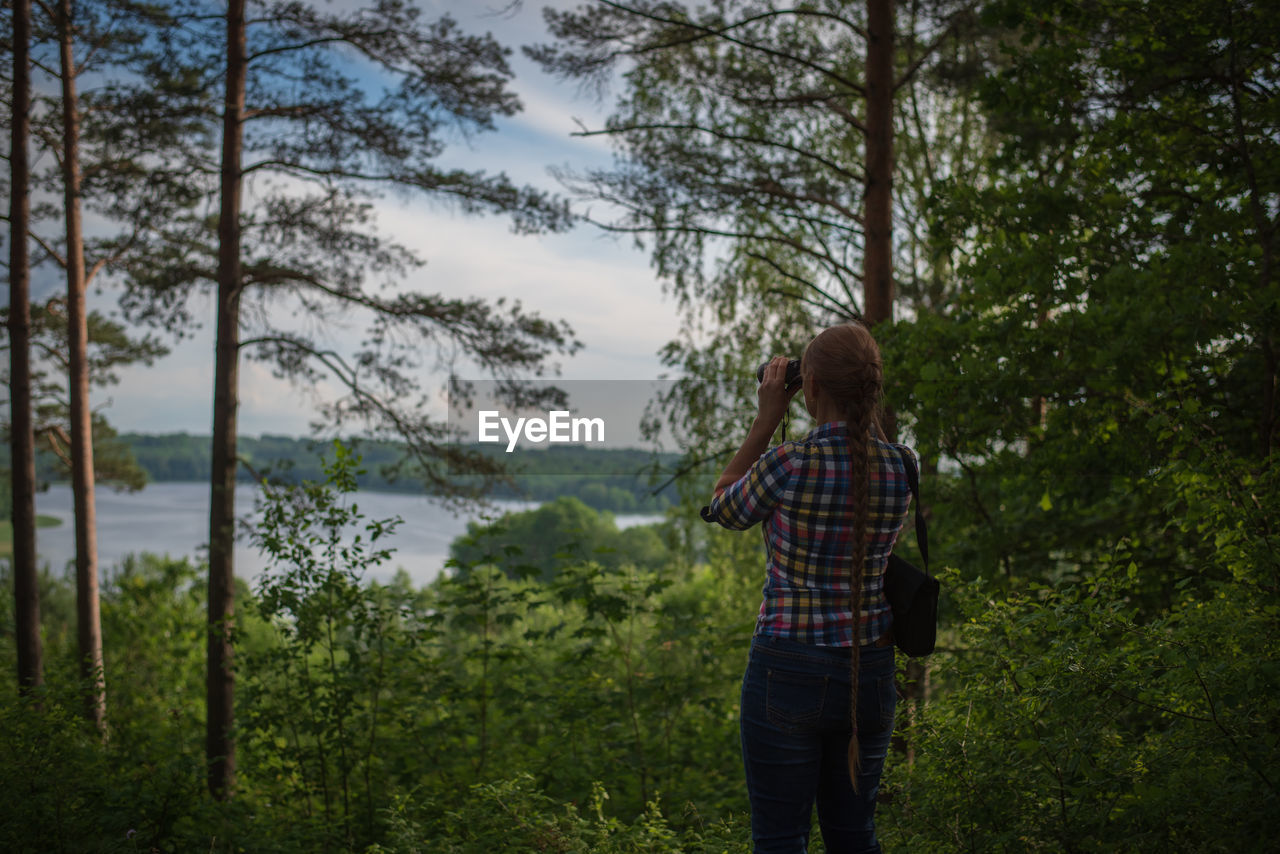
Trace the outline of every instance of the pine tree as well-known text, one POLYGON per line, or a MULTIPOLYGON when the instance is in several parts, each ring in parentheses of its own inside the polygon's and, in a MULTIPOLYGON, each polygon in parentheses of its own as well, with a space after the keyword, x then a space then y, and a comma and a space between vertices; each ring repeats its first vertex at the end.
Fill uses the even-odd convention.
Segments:
POLYGON ((31 87, 30 51, 32 23, 30 0, 17 0, 13 4, 13 68, 11 106, 9 249, 9 314, 7 320, 10 344, 10 427, 14 585, 19 687, 28 692, 44 683, 36 557, 34 493, 35 489, 34 440, 32 421, 30 346, 31 317, 30 304, 30 261, 27 241, 30 219, 30 176, 29 151, 31 87))
POLYGON ((240 354, 270 363, 278 375, 312 386, 327 378, 343 390, 340 399, 320 402, 319 427, 330 433, 356 422, 370 437, 405 439, 410 452, 401 469, 439 489, 451 488, 449 473, 465 466, 491 470, 493 463, 449 443, 445 424, 427 417, 420 373, 443 351, 455 350, 498 378, 541 372, 549 356, 578 346, 566 326, 525 311, 520 304, 448 297, 403 288, 404 279, 423 263, 413 252, 382 237, 372 227, 375 200, 383 191, 417 194, 468 213, 509 213, 518 232, 568 226, 567 205, 496 175, 439 168, 435 163, 451 131, 482 132, 520 107, 508 85, 507 51, 490 37, 465 35, 449 16, 427 23, 417 8, 400 0, 382 0, 367 8, 339 11, 318 4, 233 0, 215 32, 200 14, 178 15, 182 25, 155 43, 150 90, 175 95, 156 108, 192 118, 185 156, 186 183, 217 202, 216 233, 198 212, 156 221, 117 270, 131 288, 124 302, 133 318, 181 328, 194 320, 188 298, 211 284, 217 289, 210 539, 207 750, 212 793, 225 798, 234 787, 233 547, 240 354), (363 341, 347 350, 324 341, 322 329, 349 315, 368 322, 363 341), (221 158, 215 166, 206 146, 217 139, 221 158), (279 319, 306 318, 308 332, 279 319))

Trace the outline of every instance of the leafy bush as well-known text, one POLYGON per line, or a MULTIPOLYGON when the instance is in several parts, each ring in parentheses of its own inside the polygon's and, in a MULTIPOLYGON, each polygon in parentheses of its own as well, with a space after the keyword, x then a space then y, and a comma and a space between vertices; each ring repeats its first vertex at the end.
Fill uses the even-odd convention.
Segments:
POLYGON ((1176 851, 1268 851, 1280 826, 1280 664, 1276 644, 1280 623, 1280 566, 1271 544, 1279 492, 1275 469, 1254 470, 1215 448, 1216 477, 1189 464, 1177 417, 1152 419, 1151 427, 1171 444, 1171 462, 1159 472, 1180 511, 1170 524, 1209 539, 1215 547, 1197 567, 1163 592, 1173 603, 1166 609, 1152 607, 1148 574, 1168 568, 1146 566, 1141 552, 1119 544, 1112 559, 1081 582, 1002 595, 980 581, 962 582, 954 572, 943 581, 962 617, 953 646, 933 659, 936 694, 903 733, 914 748, 914 765, 890 765, 886 836, 908 850, 1176 851))
MULTIPOLYGON (((240 783, 233 801, 216 803, 205 792, 203 745, 204 590, 199 566, 148 556, 130 560, 108 576, 102 595, 111 736, 104 744, 82 719, 74 665, 72 581, 44 576, 48 688, 28 700, 6 693, 0 706, 1 849, 15 851, 730 852, 747 850, 749 831, 737 740, 737 692, 759 584, 759 541, 709 532, 706 563, 649 567, 597 561, 569 549, 558 554, 549 579, 519 577, 523 554, 495 528, 471 532, 476 561, 420 590, 403 573, 386 586, 364 580, 388 555, 379 542, 396 521, 364 519, 353 492, 359 459, 339 450, 325 483, 269 491, 259 540, 275 560, 256 592, 240 591, 237 628, 240 783)), ((1262 851, 1277 830, 1275 781, 1280 777, 1280 665, 1275 654, 1279 568, 1271 548, 1277 473, 1222 461, 1218 477, 1205 477, 1175 419, 1153 419, 1150 428, 1170 444, 1170 463, 1157 472, 1180 538, 1205 537, 1214 546, 1186 557, 1198 565, 1154 599, 1149 574, 1152 551, 1122 540, 1103 565, 1020 587, 943 571, 951 621, 929 666, 928 699, 900 717, 899 734, 910 751, 888 761, 879 825, 887 850, 1262 851)), ((4 641, 0 657, 13 661, 12 641, 4 641)))
POLYGON ((640 526, 619 530, 611 513, 596 511, 576 498, 562 497, 531 510, 505 514, 500 518, 481 523, 469 522, 466 535, 455 540, 450 548, 451 562, 457 571, 465 572, 475 564, 497 564, 514 577, 534 577, 550 581, 558 567, 576 560, 594 561, 616 570, 625 564, 656 570, 665 567, 669 560, 665 545, 653 526, 640 526))

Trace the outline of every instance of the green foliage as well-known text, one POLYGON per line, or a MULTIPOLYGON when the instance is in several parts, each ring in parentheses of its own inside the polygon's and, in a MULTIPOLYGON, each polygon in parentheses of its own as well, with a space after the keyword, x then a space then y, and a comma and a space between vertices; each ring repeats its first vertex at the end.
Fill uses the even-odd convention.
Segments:
POLYGON ((893 188, 893 265, 896 291, 917 311, 937 311, 962 285, 952 270, 954 244, 929 231, 933 194, 945 181, 980 185, 991 141, 974 84, 997 60, 993 46, 1000 30, 980 21, 969 2, 907 0, 889 5, 893 33, 892 175, 880 176, 866 158, 877 117, 868 113, 868 4, 849 2, 793 3, 745 2, 620 2, 545 11, 554 43, 525 49, 548 72, 617 94, 605 121, 589 133, 609 139, 618 157, 611 168, 557 172, 580 198, 605 202, 606 218, 586 217, 608 231, 633 235, 678 303, 684 329, 662 349, 662 359, 678 378, 654 408, 654 420, 677 437, 690 469, 709 459, 722 466, 738 448, 732 425, 750 423, 755 403, 754 367, 776 354, 797 355, 822 326, 860 316, 865 306, 864 253, 889 235, 867 234, 867 188, 889 180, 893 188))
MULTIPOLYGON (((207 830, 221 821, 204 795, 203 738, 203 598, 195 567, 187 562, 147 556, 128 560, 103 582, 101 612, 107 669, 110 734, 105 744, 81 714, 83 696, 77 675, 73 581, 46 575, 41 579, 41 605, 45 631, 46 687, 35 696, 19 698, 8 680, 0 697, 0 751, 8 758, 0 772, 0 795, 8 805, 0 814, 0 849, 17 852, 96 852, 209 849, 207 830)), ((7 670, 13 671, 14 649, 10 640, 0 650, 7 670)), ((3 583, 5 604, 12 607, 11 581, 3 583)), ((0 618, 11 626, 13 613, 5 610, 0 618)))
MULTIPOLYGON (((415 591, 403 574, 386 587, 362 581, 362 574, 388 558, 379 541, 396 522, 366 520, 351 499, 360 462, 339 445, 324 484, 269 488, 257 540, 274 559, 255 593, 239 592, 236 640, 239 673, 240 787, 232 804, 212 803, 204 790, 202 674, 204 593, 196 568, 185 562, 133 559, 108 575, 102 594, 111 737, 104 745, 80 720, 75 678, 74 603, 70 579, 45 578, 44 610, 50 686, 42 716, 10 694, 4 698, 0 747, 17 757, 1 776, 1 794, 17 806, 0 839, 6 850, 207 850, 344 851, 481 850, 495 838, 511 836, 508 850, 520 850, 525 830, 547 824, 570 851, 735 850, 741 848, 744 795, 737 783, 735 687, 746 630, 725 635, 721 615, 739 606, 709 573, 673 574, 564 556, 553 583, 516 579, 483 564, 415 591), (43 821, 49 836, 22 836, 27 821, 43 821), (593 803, 589 818, 577 814, 573 804, 593 803), (53 752, 28 747, 55 740, 53 752), (496 797, 512 812, 492 812, 496 797)), ((0 648, 11 665, 12 642, 0 648)))
POLYGON ((1004 45, 1005 69, 984 85, 991 118, 1004 135, 985 184, 953 183, 938 199, 936 226, 942 239, 967 248, 958 272, 966 286, 944 316, 921 316, 882 334, 893 400, 936 472, 923 485, 935 515, 929 531, 946 563, 964 570, 950 578, 946 650, 931 661, 931 695, 905 732, 916 762, 891 768, 890 838, 910 850, 1187 851, 1265 850, 1277 831, 1276 636, 1280 582, 1274 551, 1277 484, 1273 460, 1276 288, 1271 258, 1280 175, 1276 170, 1275 20, 1248 3, 1175 2, 1154 11, 1134 3, 1009 2, 990 3, 985 15, 1021 36, 1004 45))
POLYGON ((206 642, 204 629, 205 597, 201 568, 185 560, 161 559, 145 555, 141 558, 129 557, 104 578, 100 599, 111 718, 127 723, 113 739, 118 742, 128 733, 144 737, 151 727, 172 727, 176 730, 203 725, 203 666, 206 642), (129 674, 127 679, 112 678, 129 674))
MULTIPOLYGON (((32 306, 32 359, 33 429, 37 442, 37 477, 40 482, 70 479, 70 441, 69 434, 70 404, 67 390, 68 340, 65 298, 54 298, 43 304, 32 306)), ((97 312, 91 312, 86 320, 88 339, 88 367, 91 384, 96 387, 108 387, 118 381, 118 371, 123 367, 139 363, 149 365, 169 351, 151 336, 132 337, 123 324, 107 319, 97 312)), ((142 489, 147 475, 101 412, 93 412, 90 417, 94 456, 94 473, 97 483, 133 490, 142 489)), ((9 450, 7 446, 2 451, 4 495, 0 500, 0 518, 8 518, 11 499, 8 472, 9 450)), ((8 386, 8 361, 0 369, 0 380, 8 386)), ((0 426, 8 434, 7 412, 0 426)), ((7 319, 8 307, 0 307, 0 316, 7 319)), ((2 350, 8 351, 7 330, 2 350)))
POLYGON ((668 553, 656 526, 648 525, 618 530, 612 514, 596 512, 575 497, 555 499, 532 510, 507 514, 488 523, 470 522, 465 535, 455 540, 450 547, 451 565, 465 567, 483 563, 497 565, 510 575, 551 580, 556 568, 571 557, 594 561, 615 570, 624 564, 658 570, 668 562, 668 553))
POLYGON ((1204 543, 1167 525, 1180 512, 1169 480, 1150 476, 1171 464, 1167 445, 1147 425, 1176 407, 1221 440, 1226 458, 1267 459, 1276 425, 1274 339, 1277 293, 1272 255, 1280 177, 1274 133, 1276 22, 1250 4, 1179 1, 1155 13, 1140 4, 1008 1, 989 4, 986 17, 1022 36, 1003 45, 1005 67, 983 85, 989 114, 1005 135, 983 183, 951 182, 936 198, 935 231, 966 251, 957 273, 966 286, 944 315, 921 316, 882 334, 891 397, 922 450, 948 476, 925 491, 939 497, 940 540, 958 564, 1009 583, 1058 579, 1108 560, 1119 536, 1151 566, 1147 596, 1154 608, 1172 604, 1162 592, 1204 557, 1204 543))
MULTIPOLYGON (((960 465, 932 479, 937 538, 950 562, 967 570, 949 581, 953 617, 949 648, 933 660, 934 692, 907 731, 917 762, 892 770, 892 837, 910 849, 1200 851, 1267 850, 1277 830, 1280 741, 1275 730, 1280 570, 1274 550, 1278 487, 1267 439, 1270 415, 1234 386, 1245 374, 1262 386, 1267 336, 1249 315, 1257 292, 1237 302, 1232 281, 1250 270, 1257 290, 1274 287, 1249 243, 1268 238, 1241 216, 1236 237, 1199 246, 1200 236, 1157 227, 1173 210, 1185 226, 1224 215, 1179 196, 1110 197, 1120 174, 1090 167, 1144 148, 1150 158, 1127 178, 1167 187, 1174 174, 1216 176, 1220 193, 1242 176, 1171 157, 1169 129, 1151 115, 1101 111, 1071 115, 1063 102, 1056 118, 1090 132, 1075 134, 1042 125, 1011 140, 1004 163, 1010 183, 980 194, 956 187, 950 203, 977 216, 971 289, 950 318, 923 318, 892 331, 888 349, 905 369, 897 376, 926 453, 960 465), (1026 160, 1064 155, 1062 180, 1043 185, 1026 160), (1206 305, 1204 282, 1220 289, 1206 305)), ((1115 77, 1122 101, 1140 87, 1125 57, 1054 32, 1089 27, 1064 8, 1038 21, 1046 39, 1029 35, 1020 75, 994 97, 1005 105, 1060 103, 1061 86, 1085 86, 1076 72, 1097 62, 1115 77)), ((1200 4, 1204 22, 1176 36, 1184 53, 1205 49, 1200 40, 1223 22, 1200 4)), ((1134 38, 1162 23, 1118 9, 1105 24, 1134 38)), ((1254 109, 1236 130, 1246 133, 1265 114, 1254 109)), ((1172 95, 1193 96, 1185 81, 1168 81, 1172 95)), ((1053 4, 1000 4, 1009 13, 1053 4)), ((1207 103, 1198 121, 1222 120, 1207 103)))
POLYGON ((262 793, 274 799, 299 801, 305 805, 305 818, 285 833, 299 844, 352 848, 358 832, 368 838, 374 833, 375 809, 384 794, 375 787, 383 781, 376 768, 380 728, 380 700, 385 684, 388 644, 403 640, 395 631, 404 601, 362 583, 364 574, 391 556, 379 541, 394 531, 400 519, 367 520, 352 499, 361 462, 339 443, 334 443, 334 459, 325 465, 327 481, 294 487, 263 485, 262 520, 252 537, 271 562, 260 581, 256 605, 271 634, 255 643, 243 643, 249 679, 242 728, 248 737, 245 752, 254 758, 262 793))
MULTIPOLYGON (((104 745, 79 717, 70 581, 46 578, 44 602, 50 677, 42 713, 8 693, 0 704, 0 746, 11 759, 0 773, 0 794, 11 807, 0 827, 5 850, 496 851, 746 851, 746 806, 737 751, 736 694, 758 582, 759 544, 731 534, 709 540, 707 564, 650 569, 565 555, 549 581, 509 576, 497 566, 521 558, 494 544, 475 565, 414 591, 404 574, 385 587, 360 580, 386 557, 377 541, 395 522, 365 520, 350 500, 359 461, 339 450, 326 484, 272 489, 259 539, 277 559, 255 596, 244 590, 236 637, 240 673, 241 787, 233 804, 214 804, 205 792, 202 741, 203 590, 195 566, 145 557, 112 572, 103 592, 111 739, 104 745)), ((1229 467, 1213 480, 1187 464, 1161 473, 1184 511, 1175 524, 1214 539, 1212 557, 1169 588, 1170 609, 1152 614, 1147 606, 1149 565, 1142 551, 1125 545, 1079 581, 1006 592, 997 583, 943 574, 954 618, 931 665, 931 699, 898 724, 915 760, 890 757, 880 824, 887 847, 908 850, 1255 850, 1274 835, 1280 756, 1275 592, 1280 573, 1271 545, 1278 476, 1229 467)), ((1183 412, 1151 423, 1183 460, 1204 442, 1183 412)))
MULTIPOLYGON (((1280 737, 1275 730, 1280 682, 1274 643, 1280 617, 1272 598, 1260 598, 1255 584, 1184 579, 1172 592, 1177 604, 1155 618, 1142 616, 1144 566, 1121 560, 1102 568, 1085 583, 1055 589, 1036 585, 1020 595, 998 596, 981 584, 964 585, 953 572, 947 580, 962 617, 950 648, 933 660, 933 678, 941 683, 934 699, 903 733, 916 750, 914 766, 891 765, 887 786, 895 795, 885 819, 886 836, 907 850, 992 850, 1263 851, 1277 830, 1280 737)), ((1278 567, 1273 557, 1266 572, 1274 574, 1278 567)))
MULTIPOLYGON (((455 665, 442 676, 469 693, 473 719, 481 721, 471 765, 481 770, 489 760, 490 744, 502 744, 503 764, 528 767, 553 794, 580 799, 595 780, 607 780, 625 814, 641 809, 656 789, 681 802, 715 790, 714 803, 742 808, 742 793, 735 788, 705 787, 707 779, 726 781, 736 779, 736 673, 746 631, 732 637, 718 630, 719 615, 735 606, 703 571, 684 575, 668 565, 640 567, 625 558, 608 563, 591 559, 580 544, 561 551, 547 580, 522 580, 525 557, 503 526, 474 531, 466 545, 478 559, 432 585, 439 612, 451 615, 440 634, 440 661, 455 665)), ((580 516, 585 508, 568 505, 553 512, 580 516)), ((459 723, 454 713, 437 720, 439 727, 459 723)))
POLYGON ((561 805, 544 795, 528 774, 495 783, 475 785, 460 808, 447 814, 438 831, 426 839, 410 834, 411 846, 395 850, 440 852, 444 854, 486 854, 490 852, 562 852, 566 854, 638 854, 680 851, 689 854, 730 854, 749 851, 749 829, 741 823, 720 822, 709 826, 691 826, 680 832, 672 828, 656 800, 647 805, 644 812, 630 824, 607 816, 603 807, 610 796, 602 785, 593 786, 586 816, 573 804, 561 805))
POLYGON ((112 790, 107 756, 87 737, 73 697, 71 704, 50 704, 43 698, 7 698, 0 710, 0 744, 4 744, 6 757, 0 783, 7 805, 0 815, 0 842, 8 852, 124 851, 129 817, 120 812, 119 793, 112 790), (52 708, 38 708, 39 699, 52 708))

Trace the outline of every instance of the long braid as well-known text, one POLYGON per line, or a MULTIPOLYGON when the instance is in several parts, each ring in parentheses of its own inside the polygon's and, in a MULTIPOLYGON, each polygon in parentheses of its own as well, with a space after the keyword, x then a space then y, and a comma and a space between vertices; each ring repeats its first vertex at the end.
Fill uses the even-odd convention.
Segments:
POLYGON ((860 657, 861 616, 863 600, 870 495, 869 442, 873 409, 868 400, 855 400, 851 405, 847 419, 847 434, 851 464, 851 541, 850 606, 852 625, 850 718, 852 729, 848 750, 848 762, 850 778, 854 791, 858 791, 859 748, 857 718, 860 657))
POLYGON ((883 389, 883 370, 879 350, 867 326, 852 323, 829 328, 815 337, 806 349, 803 370, 812 374, 821 391, 840 404, 845 418, 851 470, 850 493, 851 568, 849 582, 849 603, 852 624, 850 717, 852 732, 848 749, 849 776, 854 790, 858 790, 859 749, 857 721, 858 690, 860 663, 861 629, 871 496, 870 476, 871 434, 883 389))

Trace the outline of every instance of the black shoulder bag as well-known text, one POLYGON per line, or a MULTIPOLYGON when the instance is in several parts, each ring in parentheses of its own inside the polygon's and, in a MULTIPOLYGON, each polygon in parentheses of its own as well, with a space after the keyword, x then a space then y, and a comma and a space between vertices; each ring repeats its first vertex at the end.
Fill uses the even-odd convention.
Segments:
POLYGON ((921 508, 918 473, 911 455, 898 450, 905 466, 910 489, 915 499, 915 529, 918 547, 925 566, 923 571, 895 554, 890 555, 883 582, 884 590, 893 614, 893 632, 895 645, 909 656, 926 656, 934 650, 936 639, 937 611, 940 588, 939 582, 928 573, 928 551, 927 530, 921 508))

